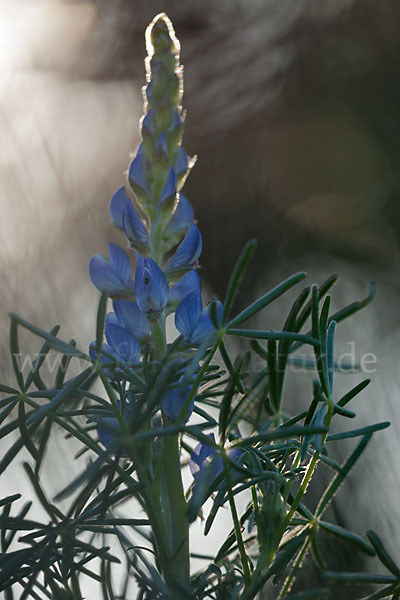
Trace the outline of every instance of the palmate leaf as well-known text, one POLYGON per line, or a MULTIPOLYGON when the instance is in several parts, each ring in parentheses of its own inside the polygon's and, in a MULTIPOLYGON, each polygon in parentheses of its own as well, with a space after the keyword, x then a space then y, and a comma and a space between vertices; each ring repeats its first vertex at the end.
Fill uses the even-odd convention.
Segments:
MULTIPOLYGON (((47 341, 45 341, 40 350, 38 354, 33 362, 25 381, 24 388, 26 392, 34 381, 39 389, 45 387, 39 375, 39 371, 45 360, 47 355, 51 348, 47 341)), ((49 335, 56 337, 57 333, 59 332, 60 326, 57 325, 51 330, 49 335)))
MULTIPOLYGON (((11 337, 15 338, 18 324, 20 325, 33 333, 46 340, 50 348, 51 348, 63 354, 76 356, 91 363, 91 361, 88 355, 79 350, 75 347, 59 339, 53 335, 30 323, 15 313, 10 313, 12 330, 11 337)), ((13 346, 11 350, 16 349, 17 355, 19 352, 18 347, 13 346)), ((22 386, 23 388, 23 381, 22 386)))

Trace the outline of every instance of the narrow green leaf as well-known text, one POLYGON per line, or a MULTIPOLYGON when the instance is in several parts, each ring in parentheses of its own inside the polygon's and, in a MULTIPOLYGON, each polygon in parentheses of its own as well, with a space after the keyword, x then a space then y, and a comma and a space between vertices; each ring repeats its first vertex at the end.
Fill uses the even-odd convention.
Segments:
POLYGON ((232 447, 249 445, 253 445, 258 442, 264 442, 278 439, 302 436, 308 434, 326 433, 329 429, 325 426, 319 426, 307 425, 305 426, 295 425, 289 427, 281 426, 270 432, 260 433, 238 440, 236 440, 232 443, 232 447))
POLYGON ((49 438, 53 423, 52 419, 48 419, 45 423, 42 430, 40 432, 39 446, 38 451, 38 455, 37 460, 35 466, 35 474, 38 476, 43 459, 47 444, 49 438))
POLYGON ((376 286, 374 282, 369 283, 369 288, 367 296, 361 301, 356 301, 339 310, 330 317, 331 322, 334 319, 337 323, 345 319, 354 314, 368 305, 373 299, 375 295, 376 290, 376 286))
POLYGON ((360 600, 382 600, 386 599, 391 598, 391 600, 398 600, 397 595, 398 594, 394 595, 396 591, 397 586, 393 584, 392 584, 381 589, 376 592, 375 592, 370 595, 364 597, 360 600))
POLYGON ((321 516, 348 474, 363 452, 372 437, 372 433, 369 433, 362 438, 354 450, 344 464, 340 472, 335 475, 328 485, 317 507, 316 516, 321 516))
POLYGON ((317 589, 299 592, 290 594, 285 596, 283 600, 317 600, 323 598, 327 598, 330 593, 328 589, 322 588, 317 589))
MULTIPOLYGON (((40 350, 32 364, 25 381, 25 391, 27 391, 34 380, 39 373, 40 369, 43 364, 48 353, 50 349, 50 345, 46 342, 42 346, 40 350)), ((60 330, 60 326, 56 324, 52 329, 49 334, 55 337, 60 330)))
POLYGON ((0 384, 0 392, 5 393, 12 395, 18 394, 18 390, 15 389, 6 385, 0 384))
MULTIPOLYGON (((0 461, 0 475, 3 473, 22 448, 24 444, 22 438, 23 437, 19 437, 12 445, 2 457, 0 461)), ((31 433, 39 424, 37 423, 31 430, 31 433)), ((18 420, 17 423, 18 425, 18 420)))
POLYGON ((28 513, 32 505, 32 501, 27 501, 22 507, 15 518, 16 521, 18 521, 18 527, 16 527, 14 531, 10 531, 10 532, 5 541, 5 552, 8 549, 17 533, 24 529, 28 529, 29 525, 33 529, 45 527, 43 525, 34 521, 26 520, 25 517, 28 513))
POLYGON ((24 390, 24 385, 23 376, 19 362, 21 355, 19 350, 18 333, 18 325, 17 321, 11 318, 10 331, 10 346, 12 362, 13 369, 15 374, 18 385, 20 390, 24 390))
POLYGON ((357 414, 353 411, 346 409, 342 407, 337 404, 333 403, 333 410, 334 414, 339 414, 347 418, 355 418, 357 414))
POLYGON ((381 539, 372 529, 366 532, 367 536, 374 548, 380 560, 390 572, 394 575, 400 580, 400 569, 391 557, 385 548, 381 539))
POLYGON ((342 407, 349 403, 350 401, 364 389, 368 386, 371 380, 370 379, 366 379, 358 384, 351 390, 344 395, 338 402, 337 404, 342 407))
POLYGON ((383 422, 371 425, 358 429, 330 434, 327 436, 326 441, 336 441, 341 439, 345 439, 355 437, 357 437, 385 429, 392 424, 389 422, 383 422))
POLYGON ((279 577, 286 571, 290 562, 291 562, 306 540, 307 535, 307 531, 303 531, 303 532, 294 537, 279 549, 273 562, 265 574, 259 575, 250 587, 243 594, 242 600, 250 600, 254 598, 258 592, 262 589, 264 585, 272 576, 279 577))
POLYGON ((226 333, 230 335, 246 337, 255 339, 278 340, 299 341, 310 344, 314 346, 319 346, 320 344, 319 340, 309 335, 301 334, 293 332, 284 332, 268 331, 256 330, 234 329, 228 329, 226 333))
POLYGON ((18 399, 16 397, 15 399, 10 401, 10 402, 6 408, 1 412, 0 417, 0 424, 2 424, 13 410, 18 403, 18 399))
POLYGON ((25 462, 23 466, 34 489, 36 495, 42 506, 49 515, 54 522, 57 522, 57 518, 63 520, 64 516, 62 512, 55 506, 49 502, 40 484, 38 476, 34 472, 29 464, 25 462))
POLYGON ((287 279, 260 298, 254 302, 240 313, 233 319, 229 323, 227 327, 231 329, 239 325, 252 316, 257 313, 284 293, 300 281, 305 278, 306 274, 303 272, 295 274, 287 279))
POLYGON ((21 494, 20 493, 16 493, 18 494, 11 495, 4 498, 0 499, 0 507, 3 506, 10 504, 17 500, 21 498, 21 494))
POLYGON ((328 381, 330 393, 332 395, 333 388, 334 370, 334 341, 336 326, 336 321, 331 320, 328 327, 327 334, 327 345, 326 349, 327 355, 327 371, 328 381))
MULTIPOLYGON (((279 340, 277 357, 278 387, 278 392, 279 402, 282 395, 283 385, 291 346, 291 342, 287 340, 279 340)), ((301 328, 297 326, 297 320, 299 313, 308 297, 311 289, 307 287, 300 292, 292 306, 288 316, 283 327, 283 331, 299 332, 301 328)))
POLYGON ((223 312, 222 321, 223 325, 226 323, 233 305, 248 264, 254 253, 258 242, 254 239, 247 242, 235 266, 230 279, 223 304, 224 308, 223 312))
POLYGON ((107 293, 103 292, 100 297, 99 302, 97 314, 96 325, 96 354, 100 356, 103 339, 104 331, 104 327, 107 309, 108 299, 107 293))
POLYGON ((241 368, 243 360, 242 359, 236 371, 232 364, 232 368, 234 369, 231 379, 223 397, 220 408, 219 417, 219 430, 222 442, 225 442, 227 430, 229 423, 229 416, 232 415, 231 411, 231 407, 235 394, 236 389, 239 385, 240 375, 239 375, 241 368))
POLYGON ((370 556, 375 556, 375 552, 373 548, 359 535, 340 526, 327 522, 323 521, 319 521, 319 526, 326 531, 353 544, 358 547, 359 550, 366 554, 370 556))
POLYGON ((322 571, 326 570, 327 566, 322 556, 317 542, 315 532, 312 537, 311 546, 311 554, 317 567, 322 571))
POLYGON ((324 578, 328 579, 328 580, 340 583, 357 584, 373 584, 396 583, 398 579, 393 576, 387 576, 375 574, 361 573, 347 573, 341 572, 325 571, 323 574, 324 578))
POLYGON ((225 343, 222 338, 219 348, 220 353, 226 367, 232 378, 235 378, 238 389, 241 393, 245 393, 246 389, 238 371, 236 371, 232 361, 225 343))
POLYGON ((38 452, 34 444, 27 427, 26 423, 25 404, 23 399, 20 399, 18 406, 18 417, 19 427, 22 439, 25 446, 35 461, 39 460, 38 459, 38 452))
POLYGON ((277 352, 277 345, 276 341, 270 339, 267 343, 268 352, 267 355, 267 359, 269 382, 270 397, 272 405, 275 411, 278 412, 280 407, 279 382, 279 377, 277 359, 278 361, 277 352))
MULTIPOLYGON (((63 385, 68 368, 71 361, 72 357, 71 355, 63 355, 61 358, 60 364, 56 374, 54 386, 56 389, 60 389, 63 385)), ((68 344, 76 348, 76 342, 73 338, 68 344)))
MULTIPOLYGON (((317 285, 318 296, 318 300, 321 300, 327 293, 336 282, 338 278, 338 275, 332 275, 318 287, 317 285)), ((312 298, 310 298, 306 305, 300 314, 297 320, 296 326, 296 330, 300 330, 307 320, 311 313, 312 307, 312 298)))

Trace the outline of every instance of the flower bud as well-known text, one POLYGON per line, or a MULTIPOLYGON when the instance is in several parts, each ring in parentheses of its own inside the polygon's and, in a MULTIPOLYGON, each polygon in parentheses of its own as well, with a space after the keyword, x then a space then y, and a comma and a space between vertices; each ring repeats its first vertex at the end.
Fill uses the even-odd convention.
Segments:
POLYGON ((282 533, 282 524, 286 514, 285 503, 280 492, 280 484, 273 480, 268 480, 263 489, 261 500, 261 505, 258 512, 257 524, 259 551, 259 556, 258 563, 261 568, 269 564, 279 544, 282 533))

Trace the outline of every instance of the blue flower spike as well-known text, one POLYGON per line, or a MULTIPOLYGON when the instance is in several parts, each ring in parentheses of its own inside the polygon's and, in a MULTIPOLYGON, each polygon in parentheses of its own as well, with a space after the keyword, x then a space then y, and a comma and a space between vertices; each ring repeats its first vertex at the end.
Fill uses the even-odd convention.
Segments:
POLYGON ((89 275, 92 282, 100 292, 106 292, 112 297, 120 295, 132 295, 133 289, 133 282, 131 276, 131 265, 128 255, 116 244, 111 243, 108 245, 110 262, 102 256, 97 254, 92 257, 89 264, 89 275))
POLYGON ((150 258, 142 258, 138 253, 137 258, 137 265, 135 277, 135 289, 137 305, 149 320, 155 320, 160 316, 166 305, 168 299, 169 289, 167 280, 163 272, 154 260, 150 258))

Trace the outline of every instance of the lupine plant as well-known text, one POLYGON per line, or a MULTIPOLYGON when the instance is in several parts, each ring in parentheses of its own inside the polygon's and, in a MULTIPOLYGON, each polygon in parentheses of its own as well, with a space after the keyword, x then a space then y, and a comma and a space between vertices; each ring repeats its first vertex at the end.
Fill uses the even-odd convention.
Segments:
POLYGON ((58 326, 47 333, 12 313, 11 318, 11 352, 17 387, 1 386, 0 437, 18 434, 0 461, 0 474, 11 466, 23 447, 31 456, 24 469, 47 519, 31 516, 32 501, 21 504, 20 495, 9 491, 0 500, 0 588, 6 600, 25 598, 83 599, 88 581, 99 588, 90 598, 253 599, 272 593, 274 598, 290 600, 330 597, 331 583, 380 584, 367 598, 400 598, 400 569, 372 530, 366 537, 325 520, 324 513, 375 432, 390 425, 386 422, 331 433, 331 423, 356 417, 348 405, 369 384, 366 379, 338 398, 334 390, 334 338, 336 325, 365 306, 373 297, 373 287, 366 298, 331 314, 329 293, 337 277, 300 290, 280 331, 245 328, 251 318, 304 280, 305 273, 294 274, 241 311, 235 312, 235 299, 256 245, 252 240, 245 246, 233 271, 223 303, 214 299, 204 307, 198 265, 203 243, 190 201, 180 191, 195 162, 181 147, 185 114, 182 109, 183 73, 179 60, 179 43, 165 14, 156 16, 147 31, 146 84, 144 88, 144 115, 140 121, 141 142, 128 170, 127 185, 117 190, 108 205, 112 221, 127 241, 127 249, 109 243, 108 258, 95 254, 88 267, 91 280, 100 293, 95 336, 87 352, 58 337, 58 326), (42 484, 47 442, 58 428, 80 443, 87 467, 52 499, 42 484), (334 572, 321 544, 321 532, 341 539, 368 556, 377 555, 386 571, 382 574, 334 572), (308 398, 298 397, 299 414, 288 414, 285 374, 305 347, 310 351, 305 365, 315 373, 308 398), (207 542, 208 554, 194 553, 190 526, 199 519, 206 535, 212 537, 223 508, 230 510, 231 526, 222 542, 207 542), (18 332, 23 327, 43 339, 43 345, 28 373, 19 364, 18 332), (299 571, 308 553, 327 583, 322 587, 292 591, 299 571), (331 476, 316 507, 311 509, 306 491, 319 463, 329 466, 331 476), (356 445, 342 465, 332 458, 331 446, 351 437, 356 445), (59 369, 50 384, 42 371, 51 350, 60 354, 59 369), (72 365, 85 365, 72 375, 72 365))

